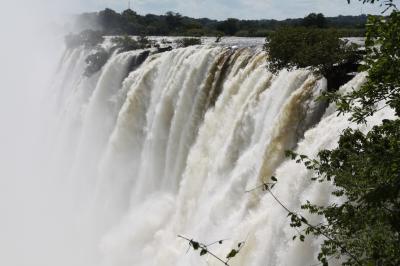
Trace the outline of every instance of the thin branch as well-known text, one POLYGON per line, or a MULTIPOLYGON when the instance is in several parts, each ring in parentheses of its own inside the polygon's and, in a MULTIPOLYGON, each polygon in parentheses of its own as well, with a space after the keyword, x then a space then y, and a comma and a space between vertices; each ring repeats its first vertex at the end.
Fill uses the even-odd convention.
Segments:
POLYGON ((252 191, 261 187, 265 188, 265 190, 269 192, 278 204, 290 214, 293 214, 297 216, 302 218, 301 220, 307 225, 315 230, 320 234, 327 238, 329 240, 336 244, 342 251, 350 256, 358 265, 362 265, 360 261, 351 253, 343 246, 337 241, 332 238, 326 234, 317 227, 308 223, 308 222, 305 218, 305 217, 297 213, 293 212, 286 207, 274 194, 271 190, 268 185, 269 183, 263 183, 263 184, 251 190, 245 192, 249 192, 252 191))
POLYGON ((375 110, 375 112, 378 112, 387 107, 389 107, 389 104, 388 104, 384 105, 384 106, 380 108, 375 110))
POLYGON ((206 245, 204 246, 208 247, 218 243, 220 243, 220 244, 224 241, 229 240, 227 239, 222 239, 224 240, 219 240, 206 245))
MULTIPOLYGON (((202 243, 199 243, 201 249, 206 251, 209 254, 222 263, 227 266, 229 266, 228 262, 223 260, 219 257, 211 252, 211 251, 208 250, 206 245, 202 243)), ((183 239, 187 241, 191 244, 193 243, 193 239, 190 239, 181 235, 177 235, 178 237, 183 239)))
POLYGON ((264 183, 252 189, 244 191, 247 193, 254 191, 263 187, 266 187, 267 185, 271 185, 276 183, 264 183))
MULTIPOLYGON (((244 242, 240 242, 240 246, 238 248, 237 253, 239 253, 242 248, 245 244, 245 240, 244 242)), ((231 257, 227 259, 226 263, 227 263, 234 257, 231 257)))
POLYGON ((362 265, 360 261, 351 253, 343 246, 337 241, 332 238, 319 229, 319 228, 312 225, 301 215, 291 211, 274 195, 268 186, 266 188, 267 190, 273 197, 278 203, 283 208, 289 213, 292 213, 304 219, 301 220, 310 227, 317 231, 317 232, 325 237, 337 245, 342 251, 350 256, 358 265, 362 265))

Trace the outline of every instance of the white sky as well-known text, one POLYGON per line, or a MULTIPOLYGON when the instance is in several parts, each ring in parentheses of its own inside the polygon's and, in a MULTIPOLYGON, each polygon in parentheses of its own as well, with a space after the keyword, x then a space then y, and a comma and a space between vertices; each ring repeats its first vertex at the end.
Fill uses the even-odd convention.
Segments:
MULTIPOLYGON (((184 15, 195 17, 205 17, 217 19, 225 19, 229 17, 234 17, 244 19, 279 19, 303 17, 312 12, 321 12, 327 16, 346 15, 358 15, 362 13, 378 13, 383 9, 377 4, 373 5, 369 4, 362 4, 355 0, 349 6, 346 0, 131 0, 131 8, 141 14, 153 13, 154 14, 162 14, 168 11, 178 12, 184 15)), ((128 6, 128 0, 36 0, 46 4, 47 8, 52 11, 61 11, 65 14, 70 13, 76 13, 88 11, 97 11, 108 7, 118 11, 125 10, 128 6)))

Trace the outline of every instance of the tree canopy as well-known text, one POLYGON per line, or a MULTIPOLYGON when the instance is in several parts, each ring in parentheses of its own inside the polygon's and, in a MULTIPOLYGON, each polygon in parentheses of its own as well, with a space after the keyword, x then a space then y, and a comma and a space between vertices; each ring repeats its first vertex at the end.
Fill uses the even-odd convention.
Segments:
POLYGON ((355 55, 356 46, 352 45, 348 45, 345 41, 341 40, 337 31, 333 30, 327 30, 315 28, 295 27, 283 27, 272 33, 266 41, 265 48, 268 53, 268 57, 269 69, 273 72, 286 68, 303 68, 310 67, 317 72, 326 75, 331 71, 334 65, 352 59, 355 55))
POLYGON ((302 22, 302 25, 306 27, 311 27, 324 28, 327 26, 327 22, 325 16, 321 13, 315 14, 317 13, 311 13, 304 18, 302 22))
MULTIPOLYGON (((337 103, 339 112, 351 114, 351 120, 358 123, 367 123, 366 118, 373 115, 382 108, 389 107, 395 111, 395 116, 392 120, 386 119, 366 133, 348 128, 341 134, 337 149, 320 151, 316 159, 310 159, 306 156, 288 152, 288 154, 314 172, 313 180, 333 183, 336 188, 333 195, 341 199, 327 206, 318 206, 308 201, 301 207, 312 214, 322 216, 326 222, 312 226, 304 217, 291 212, 291 227, 305 227, 304 233, 323 238, 318 259, 324 266, 333 258, 341 259, 342 265, 391 266, 400 265, 400 101, 400 81, 399 77, 400 65, 400 12, 395 8, 388 17, 370 16, 368 24, 366 46, 367 53, 363 70, 368 72, 367 82, 360 89, 342 95, 335 93, 327 93, 327 98, 337 103)), ((392 7, 393 1, 387 1, 387 6, 392 7)), ((304 235, 299 239, 304 241, 304 235)))

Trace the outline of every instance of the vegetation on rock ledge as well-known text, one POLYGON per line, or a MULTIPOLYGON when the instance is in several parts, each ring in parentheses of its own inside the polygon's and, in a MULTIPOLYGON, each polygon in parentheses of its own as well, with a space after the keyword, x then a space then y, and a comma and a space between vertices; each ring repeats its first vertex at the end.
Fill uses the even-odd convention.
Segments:
POLYGON ((335 65, 344 63, 350 61, 356 61, 356 57, 357 46, 353 44, 349 44, 340 38, 337 31, 314 28, 296 27, 283 27, 270 35, 266 42, 265 49, 268 53, 269 68, 272 72, 276 72, 284 68, 303 68, 310 67, 315 71, 323 75, 327 75, 335 65))
MULTIPOLYGON (((290 212, 292 227, 304 228, 300 240, 304 241, 305 235, 313 235, 323 239, 317 259, 325 266, 334 258, 340 260, 342 265, 389 266, 400 265, 400 101, 400 17, 400 13, 393 5, 393 1, 386 1, 387 7, 394 9, 388 17, 370 17, 366 44, 367 52, 365 69, 368 73, 367 81, 361 89, 342 95, 335 93, 328 93, 324 96, 337 103, 339 113, 351 113, 351 120, 358 123, 367 123, 367 118, 373 115, 382 108, 391 107, 396 114, 392 120, 386 119, 366 133, 348 128, 342 133, 337 149, 320 151, 316 159, 310 159, 306 156, 288 152, 289 156, 303 164, 314 173, 313 180, 321 182, 332 182, 336 188, 333 194, 338 200, 327 206, 319 206, 307 201, 301 208, 313 215, 323 216, 324 223, 311 226, 303 216, 290 212)), ((376 2, 373 0, 365 0, 362 2, 376 2)))

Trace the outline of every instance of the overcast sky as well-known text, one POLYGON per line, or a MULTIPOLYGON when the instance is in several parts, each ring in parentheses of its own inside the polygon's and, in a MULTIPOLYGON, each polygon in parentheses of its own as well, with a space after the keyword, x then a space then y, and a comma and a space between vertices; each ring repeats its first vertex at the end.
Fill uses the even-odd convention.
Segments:
MULTIPOLYGON (((379 5, 363 4, 359 3, 358 0, 353 0, 352 4, 348 5, 346 0, 131 0, 131 8, 141 14, 153 13, 154 14, 162 14, 168 11, 175 11, 187 16, 196 17, 207 17, 217 19, 224 19, 231 17, 246 19, 255 19, 270 18, 279 19, 303 17, 307 14, 313 12, 321 12, 327 16, 346 15, 358 15, 362 13, 378 13, 382 9, 379 5)), ((65 12, 74 13, 88 11, 98 11, 108 7, 118 11, 125 10, 128 6, 128 0, 60 0, 56 1, 44 0, 55 9, 61 9, 65 12)))

